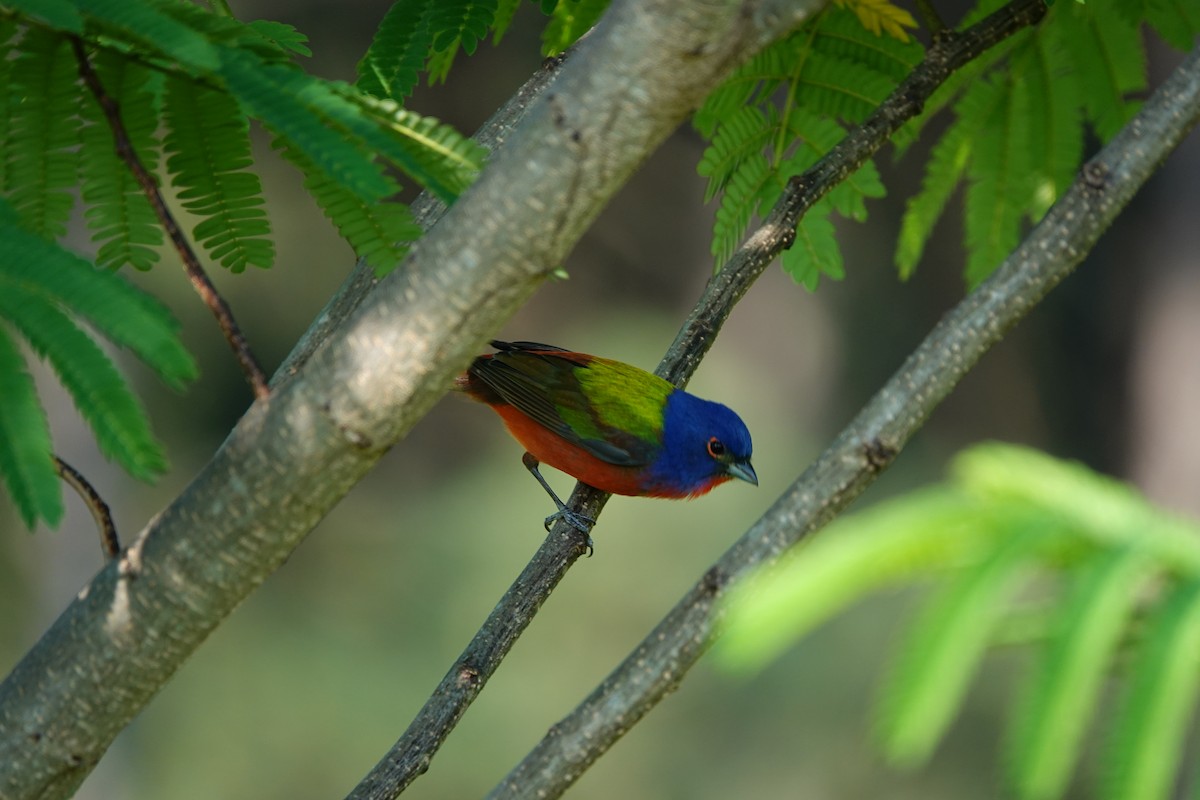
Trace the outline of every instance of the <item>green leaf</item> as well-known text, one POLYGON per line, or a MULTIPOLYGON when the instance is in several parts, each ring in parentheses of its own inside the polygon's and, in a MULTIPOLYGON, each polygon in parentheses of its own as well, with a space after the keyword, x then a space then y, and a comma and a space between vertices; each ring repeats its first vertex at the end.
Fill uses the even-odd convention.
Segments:
POLYGON ((164 143, 168 152, 167 166, 184 209, 200 218, 192 234, 221 265, 236 273, 250 265, 265 268, 272 266, 275 252, 258 177, 248 169, 252 165, 247 122, 234 99, 227 94, 205 88, 189 80, 170 78, 167 83, 165 118, 169 127, 164 143))
MULTIPOLYGON (((115 155, 113 132, 98 103, 89 98, 82 109, 86 124, 82 130, 83 149, 88 154, 80 163, 81 195, 88 208, 85 215, 94 242, 100 244, 96 259, 96 265, 115 270, 127 264, 139 270, 148 270, 159 258, 156 248, 164 242, 162 228, 141 187, 125 162, 115 155)), ((157 134, 161 75, 110 51, 101 51, 93 60, 93 66, 106 90, 119 104, 122 121, 134 152, 150 174, 156 174, 160 148, 157 134)))
POLYGON ((83 19, 75 4, 67 0, 6 0, 5 5, 33 19, 38 20, 53 29, 80 35, 83 31, 83 19))
POLYGON ((778 116, 773 114, 774 119, 770 119, 757 106, 745 106, 721 121, 703 154, 697 168, 697 173, 710 179, 705 194, 705 202, 709 201, 724 189, 743 162, 755 155, 761 156, 769 140, 778 133, 778 116))
POLYGON ((307 44, 308 36, 286 23, 270 20, 261 19, 247 22, 244 27, 253 32, 270 43, 283 52, 309 57, 313 54, 307 44))
POLYGON ((1029 110, 1029 139, 1032 173, 1035 183, 1028 211, 1031 221, 1037 222, 1070 185, 1082 159, 1083 145, 1083 129, 1079 103, 1082 89, 1060 37, 1060 26, 1048 26, 1031 39, 1030 45, 1014 55, 1014 80, 1022 81, 1030 93, 1029 110))
POLYGON ((610 0, 559 0, 551 12, 551 18, 542 35, 542 53, 546 56, 556 55, 564 51, 573 44, 596 24, 610 4, 610 0))
POLYGON ((173 388, 181 388, 197 375, 197 366, 178 338, 178 324, 164 307, 116 274, 96 269, 82 258, 17 226, 9 211, 0 215, 0 280, 25 286, 28 290, 39 292, 71 312, 86 319, 105 337, 131 351, 173 388))
POLYGON ((367 51, 358 65, 358 87, 368 94, 400 101, 412 93, 432 46, 432 36, 429 17, 436 0, 397 0, 391 7, 380 24, 367 51))
POLYGON ((274 132, 285 138, 331 178, 371 202, 395 193, 398 187, 343 131, 325 124, 329 111, 337 111, 344 117, 357 117, 357 125, 375 125, 357 112, 347 112, 348 101, 341 100, 334 106, 332 89, 302 72, 282 65, 262 64, 247 53, 226 50, 221 70, 231 91, 238 99, 246 113, 260 120, 274 132))
POLYGON ((1121 702, 1112 721, 1106 755, 1103 759, 1107 773, 1100 795, 1105 800, 1149 800, 1170 798, 1187 748, 1188 726, 1200 687, 1195 667, 1200 661, 1200 580, 1194 577, 1188 582, 1172 588, 1162 604, 1154 610, 1146 625, 1146 635, 1131 666, 1121 702))
POLYGON ((219 67, 218 49, 198 31, 174 18, 156 3, 145 0, 75 0, 75 4, 84 15, 88 23, 120 39, 132 39, 153 53, 158 53, 175 63, 183 65, 198 75, 210 74, 219 67))
POLYGON ((33 286, 9 280, 0 272, 0 316, 15 325, 36 352, 50 363, 64 386, 72 396, 76 407, 91 428, 104 455, 120 464, 135 477, 147 480, 165 471, 167 464, 160 444, 153 438, 144 409, 103 351, 58 308, 55 302, 33 286))
POLYGON ((493 44, 498 45, 510 27, 517 10, 521 5, 523 0, 499 0, 494 21, 492 26, 493 44))
POLYGON ((1136 550, 1122 548, 1100 553, 1076 572, 1068 597, 1060 609, 1059 630, 1046 648, 1036 669, 1027 682, 1013 718, 1007 744, 1011 782, 1017 797, 1027 800, 1059 798, 1065 790, 1082 741, 1083 732, 1098 700, 1098 693, 1136 597, 1136 590, 1146 577, 1147 560, 1136 550))
POLYGON ((33 380, 26 370, 24 360, 3 324, 0 324, 0 401, 0 472, 25 525, 32 530, 39 519, 54 527, 62 519, 63 509, 61 491, 52 459, 52 448, 48 426, 37 396, 33 380))
POLYGON ((74 202, 73 190, 77 180, 79 129, 74 121, 82 96, 76 86, 78 75, 75 59, 67 40, 57 34, 38 28, 30 28, 17 46, 19 54, 12 66, 9 103, 8 138, 3 144, 8 199, 26 227, 48 238, 56 238, 65 234, 74 202))
POLYGON ((907 767, 925 761, 945 733, 968 688, 969 682, 987 651, 992 630, 1005 611, 1006 604, 1032 557, 1042 531, 1024 526, 1031 521, 998 514, 980 522, 993 530, 988 534, 999 546, 983 560, 957 571, 931 599, 905 636, 898 656, 887 677, 881 695, 876 732, 890 761, 907 767))
POLYGON ((441 0, 430 8, 429 25, 432 36, 432 55, 426 65, 430 85, 444 80, 447 76, 455 55, 460 47, 469 55, 474 53, 479 41, 486 37, 497 12, 497 0, 441 0))
POLYGON ((736 250, 743 237, 745 229, 758 205, 761 192, 773 179, 766 157, 759 153, 748 155, 738 166, 729 178, 716 213, 712 245, 712 252, 715 258, 715 268, 720 268, 736 250))
POLYGON ((1022 217, 1030 205, 1034 187, 1031 172, 1029 121, 1030 111, 1029 91, 1026 83, 1014 77, 998 88, 997 102, 975 138, 968 173, 970 180, 966 197, 965 234, 968 250, 966 277, 970 286, 977 286, 1003 261, 1019 242, 1022 217))
POLYGON ((786 557, 778 567, 748 579, 734 589, 728 600, 722 638, 716 644, 712 654, 720 668, 743 673, 760 668, 810 631, 871 591, 898 584, 944 566, 978 561, 991 543, 981 536, 972 536, 978 507, 960 495, 935 488, 917 492, 833 524, 805 548, 786 557))
POLYGON ((373 133, 368 142, 416 181, 438 196, 444 203, 451 203, 474 182, 487 156, 487 151, 473 140, 464 136, 452 127, 432 117, 425 117, 402 108, 391 101, 382 101, 356 94, 350 98, 364 107, 383 128, 389 139, 385 146, 373 133))
POLYGON ((797 227, 796 238, 792 246, 781 254, 781 263, 784 270, 792 279, 810 291, 815 291, 820 275, 824 274, 834 280, 841 280, 844 276, 844 267, 833 224, 828 218, 832 208, 827 198, 812 206, 801 219, 797 227))
POLYGON ((407 206, 393 202, 369 203, 329 178, 301 153, 277 139, 275 146, 280 148, 285 157, 297 165, 305 175, 305 186, 359 257, 372 266, 378 275, 384 274, 397 265, 408 252, 408 244, 419 238, 421 231, 407 206))
POLYGON ((1146 85, 1144 52, 1139 30, 1125 21, 1109 3, 1097 2, 1088 4, 1064 3, 1054 10, 1056 22, 1061 26, 1064 42, 1072 57, 1081 86, 1081 97, 1088 116, 1103 141, 1108 141, 1136 112, 1139 104, 1129 99, 1130 94, 1144 90, 1146 85))

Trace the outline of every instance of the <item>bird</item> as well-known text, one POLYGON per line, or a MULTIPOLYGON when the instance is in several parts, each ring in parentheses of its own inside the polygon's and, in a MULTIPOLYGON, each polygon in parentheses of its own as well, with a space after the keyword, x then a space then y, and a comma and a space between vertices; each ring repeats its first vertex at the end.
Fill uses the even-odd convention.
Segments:
POLYGON ((501 417, 511 435, 526 449, 522 462, 553 500, 558 510, 545 519, 545 528, 561 517, 586 535, 595 520, 568 509, 538 470, 543 462, 593 487, 612 494, 680 499, 697 497, 734 478, 758 485, 758 477, 751 463, 752 439, 746 426, 737 414, 724 405, 696 397, 651 373, 622 362, 534 342, 492 340, 491 345, 498 352, 478 356, 455 381, 455 388, 473 399, 487 404, 501 417))

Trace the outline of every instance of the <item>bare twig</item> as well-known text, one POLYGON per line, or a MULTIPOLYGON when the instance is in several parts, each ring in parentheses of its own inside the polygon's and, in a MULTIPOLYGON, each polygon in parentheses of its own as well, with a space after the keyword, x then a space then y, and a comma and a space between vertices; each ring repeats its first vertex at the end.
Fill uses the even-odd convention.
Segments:
POLYGON ((57 474, 76 491, 91 513, 97 525, 102 550, 108 559, 116 558, 120 552, 119 538, 108 506, 96 490, 76 469, 56 455, 53 457, 57 474))
MULTIPOLYGON (((956 69, 1016 31, 1039 20, 1045 9, 1041 0, 1018 0, 960 34, 947 36, 930 50, 925 60, 870 117, 809 171, 794 179, 761 228, 708 283, 704 293, 657 369, 658 374, 679 386, 685 386, 736 303, 779 253, 791 244, 799 217, 810 207, 879 149, 904 122, 919 114, 926 99, 956 69)), ((353 800, 393 798, 429 766, 432 757, 568 569, 587 547, 587 534, 561 522, 556 525, 446 675, 400 739, 349 796, 353 800)), ((567 505, 580 514, 596 519, 610 495, 580 482, 567 505)))
POLYGON ((979 358, 1075 268, 1150 175, 1200 119, 1200 47, 1148 101, 1132 122, 1099 154, 1085 165, 1071 188, 996 272, 949 313, 828 449, 704 575, 632 653, 569 716, 557 723, 528 756, 487 797, 493 798, 559 797, 598 757, 671 691, 713 642, 722 613, 720 602, 731 586, 767 564, 837 515, 893 460, 908 439, 979 358))
POLYGON ((948 30, 940 15, 930 0, 914 0, 918 14, 923 20, 927 28, 929 29, 935 40, 948 30))
POLYGON ((91 64, 81 39, 71 36, 71 41, 81 77, 98 102, 113 132, 116 154, 128 167, 142 189, 163 228, 167 233, 180 257, 190 281, 204 303, 211 311, 251 385, 256 398, 265 399, 269 394, 267 378, 249 346, 228 305, 206 274, 196 254, 168 208, 154 179, 146 169, 135 151, 119 113, 118 103, 108 94, 91 64))

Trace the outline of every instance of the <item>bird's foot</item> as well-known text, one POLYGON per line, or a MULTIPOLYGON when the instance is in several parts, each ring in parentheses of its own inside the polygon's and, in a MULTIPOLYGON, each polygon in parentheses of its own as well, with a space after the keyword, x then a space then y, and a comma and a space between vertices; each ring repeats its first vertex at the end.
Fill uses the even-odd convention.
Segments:
POLYGON ((549 532, 553 524, 560 519, 565 521, 586 537, 586 544, 587 554, 590 558, 594 552, 593 541, 590 535, 590 530, 595 524, 595 519, 587 515, 572 510, 563 505, 553 514, 547 517, 544 521, 545 529, 549 532))

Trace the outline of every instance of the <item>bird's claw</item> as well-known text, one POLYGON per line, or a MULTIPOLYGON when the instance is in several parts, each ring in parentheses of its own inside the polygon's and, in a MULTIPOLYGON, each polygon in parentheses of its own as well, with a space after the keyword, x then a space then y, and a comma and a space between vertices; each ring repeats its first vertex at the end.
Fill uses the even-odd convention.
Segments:
POLYGON ((544 526, 548 533, 553 524, 560 519, 565 521, 586 537, 586 544, 587 554, 590 558, 594 552, 593 541, 590 535, 590 530, 595 524, 595 519, 587 515, 572 510, 564 506, 544 520, 544 526))

